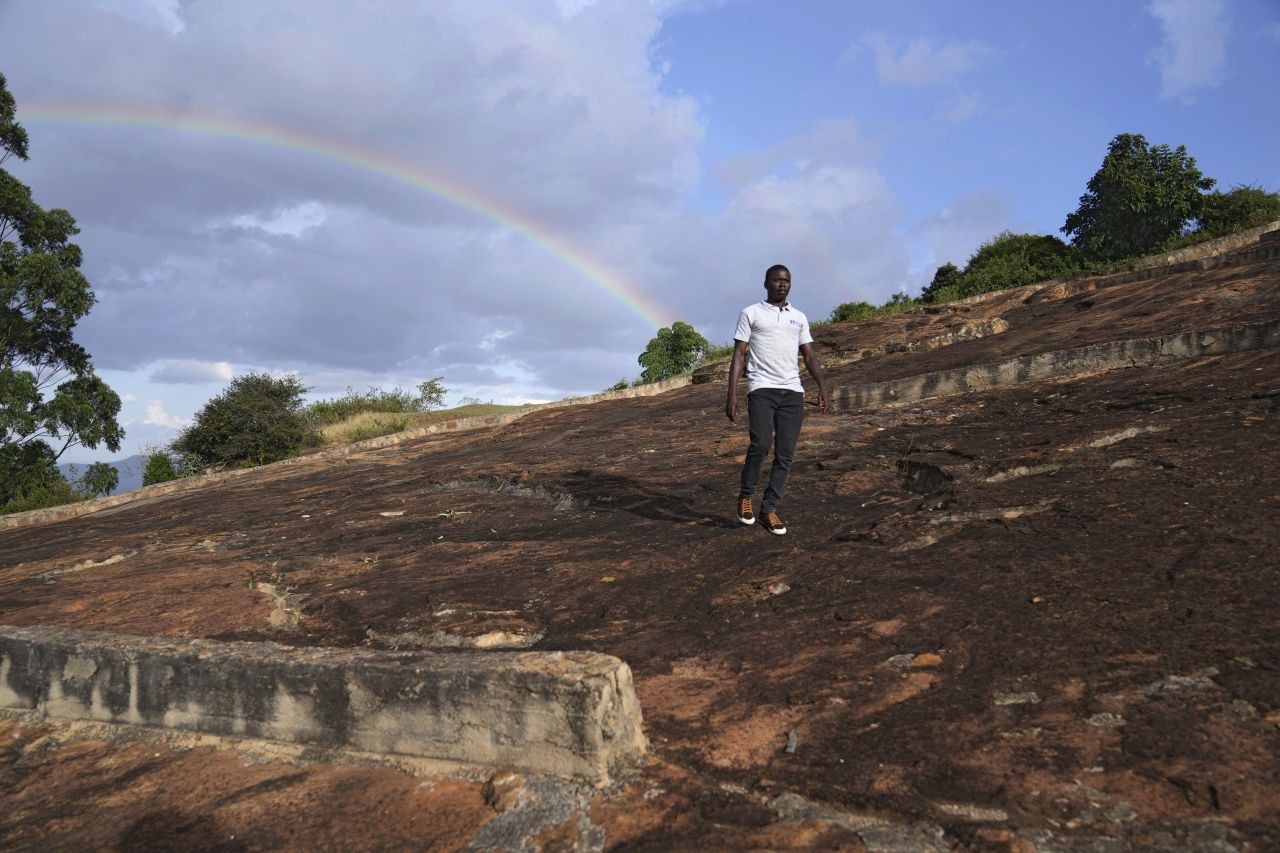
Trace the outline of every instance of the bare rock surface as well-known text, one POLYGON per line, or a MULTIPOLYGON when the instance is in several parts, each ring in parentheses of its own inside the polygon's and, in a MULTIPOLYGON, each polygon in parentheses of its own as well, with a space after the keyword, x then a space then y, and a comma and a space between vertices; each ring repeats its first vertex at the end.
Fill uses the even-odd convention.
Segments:
MULTIPOLYGON (((10 849, 471 849, 1266 850, 1280 846, 1280 621, 1280 350, 1266 349, 1040 382, 807 419, 784 511, 786 537, 739 525, 731 512, 746 429, 724 421, 722 386, 700 383, 652 397, 541 411, 489 430, 437 435, 328 461, 264 471, 191 492, 128 503, 81 518, 0 532, 0 623, 292 645, 398 649, 486 647, 477 638, 535 638, 492 647, 595 651, 619 657, 632 668, 652 754, 633 775, 594 793, 533 777, 518 781, 419 776, 393 766, 352 766, 305 754, 247 760, 235 747, 77 735, 46 721, 0 720, 0 837, 10 849)), ((1280 261, 1245 260, 1111 284, 1105 280, 817 331, 834 384, 857 384, 1086 345, 1280 318, 1280 261), (895 338, 918 340, 1000 316, 1005 330, 932 348, 853 357, 895 338)))

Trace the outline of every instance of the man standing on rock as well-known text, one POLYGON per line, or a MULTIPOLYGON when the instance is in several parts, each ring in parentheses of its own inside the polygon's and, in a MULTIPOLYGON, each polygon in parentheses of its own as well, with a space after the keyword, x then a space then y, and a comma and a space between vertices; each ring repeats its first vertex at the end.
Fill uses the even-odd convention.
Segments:
POLYGON ((764 458, 773 446, 774 454, 767 488, 760 506, 763 527, 771 533, 781 535, 788 531, 776 511, 781 503, 804 416, 804 398, 796 352, 802 354, 806 368, 818 385, 818 407, 825 414, 829 399, 825 377, 812 346, 812 338, 806 316, 788 302, 792 276, 786 266, 774 265, 766 271, 764 285, 767 298, 744 309, 739 317, 729 375, 725 413, 732 423, 738 414, 737 387, 746 362, 748 417, 750 443, 741 473, 741 487, 738 502, 738 518, 745 525, 755 524, 753 501, 764 458))

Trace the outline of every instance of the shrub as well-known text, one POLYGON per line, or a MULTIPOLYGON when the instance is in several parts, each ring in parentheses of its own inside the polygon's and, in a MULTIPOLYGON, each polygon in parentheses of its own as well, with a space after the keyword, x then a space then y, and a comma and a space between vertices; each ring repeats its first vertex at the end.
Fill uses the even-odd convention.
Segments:
POLYGON ((901 292, 894 295, 881 306, 874 306, 867 302, 863 301, 844 303, 836 307, 832 312, 827 321, 832 323, 864 320, 913 310, 922 304, 919 299, 914 299, 901 292))
POLYGON ((80 498, 58 469, 55 454, 44 442, 32 442, 27 444, 0 444, 0 512, 15 512, 67 503, 80 498))
POLYGON ((35 487, 17 496, 0 506, 0 515, 52 507, 85 500, 86 495, 73 489, 71 485, 63 479, 43 486, 35 487))
POLYGON ((626 378, 622 378, 604 390, 607 392, 624 390, 630 387, 630 382, 626 378))
POLYGON ((698 363, 699 365, 730 358, 734 350, 735 346, 733 342, 721 345, 710 345, 703 353, 698 363))
POLYGON ((1215 191, 1204 196, 1198 223, 1198 231, 1208 237, 1215 237, 1250 228, 1280 219, 1280 193, 1269 192, 1258 186, 1239 185, 1226 192, 1215 191))
POLYGON ((305 408, 305 414, 314 426, 320 427, 339 423, 364 412, 401 413, 415 413, 427 411, 441 407, 448 390, 441 383, 442 377, 435 377, 418 384, 416 393, 397 387, 389 391, 372 386, 366 392, 357 392, 349 386, 342 397, 313 402, 305 408))
POLYGON ((827 322, 845 322, 868 319, 876 316, 876 307, 865 301, 859 301, 840 304, 830 314, 827 322))
POLYGON ((163 450, 154 450, 147 455, 142 478, 142 485, 147 486, 170 481, 177 479, 179 475, 178 471, 170 454, 163 450))
POLYGON ((937 295, 940 291, 955 286, 962 272, 954 263, 948 262, 938 267, 930 284, 923 289, 921 297, 925 303, 932 303, 946 300, 938 300, 937 295))
POLYGON ((88 466, 85 472, 76 482, 76 489, 88 498, 107 495, 119 485, 119 472, 112 466, 103 462, 94 462, 88 466))
POLYGON ((302 412, 302 396, 307 390, 294 375, 276 378, 264 373, 251 373, 234 379, 223 393, 210 400, 197 414, 192 425, 183 430, 172 446, 177 452, 191 456, 202 465, 263 464, 294 456, 303 448, 318 441, 318 436, 302 412))
POLYGON ((1019 234, 1004 231, 982 244, 969 260, 964 270, 953 276, 954 265, 948 264, 938 269, 933 281, 922 294, 923 302, 934 304, 1051 279, 1068 277, 1080 270, 1081 266, 1072 247, 1052 235, 1019 234))

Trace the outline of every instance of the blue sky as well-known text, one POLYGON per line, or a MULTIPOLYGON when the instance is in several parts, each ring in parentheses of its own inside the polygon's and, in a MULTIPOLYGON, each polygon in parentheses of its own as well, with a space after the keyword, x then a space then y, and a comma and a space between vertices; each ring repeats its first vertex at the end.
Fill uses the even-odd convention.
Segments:
MULTIPOLYGON (((1273 82, 1280 77, 1280 5, 1272 0, 1151 0, 1147 2, 709 2, 698 0, 548 0, 511 3, 387 0, 375 7, 297 0, 184 3, 179 0, 48 0, 0 3, 0 65, 31 138, 31 161, 6 164, 46 206, 66 206, 79 220, 86 271, 101 301, 77 329, 101 373, 125 398, 126 453, 166 441, 234 375, 252 370, 298 374, 316 397, 444 375, 453 402, 466 395, 508 403, 591 392, 639 372, 635 358, 655 329, 634 304, 691 322, 713 340, 727 341, 740 307, 759 296, 763 268, 779 260, 792 266, 795 304, 817 319, 841 302, 918 291, 942 262, 962 263, 980 243, 1004 229, 1057 234, 1116 133, 1142 133, 1153 143, 1182 144, 1224 188, 1247 182, 1280 189, 1273 151, 1280 127, 1273 82), (408 183, 315 152, 192 130, 211 120, 305 138, 448 181, 531 225, 540 241, 408 183), (57 112, 162 117, 158 127, 134 121, 50 121, 57 112)), ((107 452, 76 449, 66 461, 108 458, 107 452)))

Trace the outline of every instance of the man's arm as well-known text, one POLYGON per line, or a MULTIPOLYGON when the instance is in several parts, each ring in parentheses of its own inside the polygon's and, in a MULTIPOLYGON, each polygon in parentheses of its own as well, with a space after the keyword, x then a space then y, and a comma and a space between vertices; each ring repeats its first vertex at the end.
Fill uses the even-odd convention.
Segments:
POLYGON ((821 413, 827 413, 830 400, 827 384, 819 361, 811 343, 801 344, 800 349, 806 368, 818 385, 818 392, 819 396, 818 405, 821 413))
POLYGON ((743 370, 747 342, 740 340, 736 340, 729 370, 728 386, 725 412, 730 422, 735 421, 738 411, 737 392, 738 386, 743 370))

